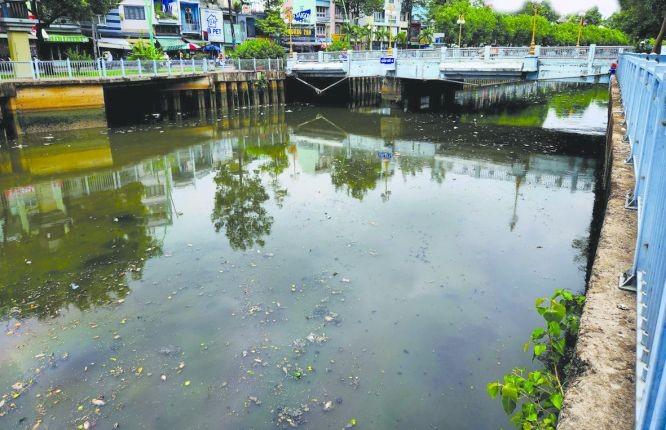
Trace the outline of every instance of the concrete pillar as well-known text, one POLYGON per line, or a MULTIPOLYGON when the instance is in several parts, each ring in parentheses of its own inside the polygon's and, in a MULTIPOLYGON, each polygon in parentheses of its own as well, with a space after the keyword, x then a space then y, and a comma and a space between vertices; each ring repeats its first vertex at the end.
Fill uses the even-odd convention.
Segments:
POLYGON ((285 91, 284 80, 280 79, 282 80, 278 80, 278 91, 279 103, 283 105, 286 103, 285 95, 285 91))
POLYGON ((12 61, 21 62, 21 64, 16 64, 14 70, 17 78, 32 78, 32 72, 30 48, 27 31, 16 31, 8 30, 7 33, 10 57, 12 61))
POLYGON ((206 107, 205 94, 204 90, 198 90, 197 93, 197 97, 198 109, 199 117, 202 118, 206 117, 206 112, 207 114, 206 107))
POLYGON ((182 113, 181 96, 180 91, 174 91, 172 96, 173 112, 174 119, 177 119, 182 117, 182 113))
POLYGON ((260 100, 259 93, 260 91, 258 81, 255 80, 252 84, 252 86, 253 104, 255 108, 260 106, 260 100))
POLYGON ((221 110, 223 115, 228 113, 228 101, 227 86, 226 82, 223 82, 218 84, 218 90, 220 105, 221 110))
POLYGON ((271 96, 271 103, 276 106, 279 104, 278 95, 277 81, 275 80, 271 80, 270 82, 271 96))
POLYGON ((163 92, 164 93, 160 93, 160 113, 164 114, 169 112, 169 103, 167 94, 163 92))
POLYGON ((250 105, 250 101, 249 86, 247 81, 243 81, 242 83, 241 81, 241 89, 242 103, 244 107, 249 107, 250 105))
POLYGON ((235 82, 230 82, 229 85, 230 101, 231 101, 230 105, 232 109, 236 109, 239 107, 238 88, 238 84, 235 82))

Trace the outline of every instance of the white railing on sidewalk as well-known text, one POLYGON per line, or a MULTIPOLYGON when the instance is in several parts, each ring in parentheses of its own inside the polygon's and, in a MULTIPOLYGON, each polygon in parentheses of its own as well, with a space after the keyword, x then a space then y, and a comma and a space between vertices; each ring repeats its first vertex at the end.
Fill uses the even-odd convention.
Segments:
POLYGON ((198 60, 129 60, 105 61, 100 59, 96 61, 75 61, 65 60, 43 61, 37 60, 26 62, 0 61, 0 81, 13 80, 67 80, 92 78, 103 79, 201 74, 225 71, 255 72, 260 71, 284 71, 284 61, 280 59, 230 59, 220 62, 208 59, 198 60))

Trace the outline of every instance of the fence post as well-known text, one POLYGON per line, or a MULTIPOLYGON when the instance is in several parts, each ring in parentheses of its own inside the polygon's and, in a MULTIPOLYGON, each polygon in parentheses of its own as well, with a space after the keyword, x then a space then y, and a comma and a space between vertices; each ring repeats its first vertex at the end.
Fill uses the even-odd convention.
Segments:
POLYGON ((105 62, 103 59, 100 59, 101 64, 102 68, 103 77, 107 78, 105 77, 107 77, 106 60, 105 62))
POLYGON ((191 59, 192 73, 195 73, 196 71, 196 66, 195 59, 193 58, 191 59))
POLYGON ((180 58, 180 64, 181 74, 184 74, 184 63, 182 58, 180 58))
POLYGON ((69 79, 72 79, 73 77, 71 63, 69 58, 67 58, 66 61, 68 75, 69 79))
POLYGON ((137 63, 138 75, 141 76, 142 76, 142 68, 140 59, 137 59, 137 63))
POLYGON ((171 60, 168 60, 167 63, 168 75, 171 76, 171 60))
POLYGON ((271 71, 271 60, 269 57, 268 62, 268 71, 271 71))
POLYGON ((241 60, 242 59, 238 58, 238 69, 240 72, 241 68, 241 60))
POLYGON ((317 54, 318 61, 319 63, 323 63, 324 57, 324 52, 322 51, 318 51, 317 54))
POLYGON ((125 64, 123 59, 122 58, 120 59, 121 75, 123 77, 125 77, 125 64))
POLYGON ((101 60, 101 58, 98 58, 95 63, 96 65, 96 66, 98 77, 102 77, 101 60))
POLYGON ((203 68, 204 72, 208 72, 208 60, 206 59, 201 60, 203 61, 203 68))
MULTIPOLYGON (((253 58, 253 70, 256 71, 257 69, 257 67, 256 58, 253 58)), ((270 59, 269 60, 270 62, 270 59)))
POLYGON ((153 75, 156 76, 157 76, 157 62, 156 60, 152 60, 153 70, 153 75))
POLYGON ((536 45, 535 47, 534 56, 539 57, 540 55, 540 50, 541 46, 540 45, 536 45))
POLYGON ((587 63, 587 74, 590 75, 593 73, 593 65, 595 54, 596 49, 596 45, 594 44, 590 44, 589 49, 587 63))
POLYGON ((484 60, 489 62, 491 53, 491 49, 490 45, 486 45, 484 48, 484 60))
POLYGON ((446 46, 442 46, 441 49, 441 61, 443 62, 447 55, 447 48, 446 46))
POLYGON ((40 74, 39 65, 39 61, 40 60, 36 59, 34 61, 34 74, 33 78, 39 79, 41 78, 40 74))

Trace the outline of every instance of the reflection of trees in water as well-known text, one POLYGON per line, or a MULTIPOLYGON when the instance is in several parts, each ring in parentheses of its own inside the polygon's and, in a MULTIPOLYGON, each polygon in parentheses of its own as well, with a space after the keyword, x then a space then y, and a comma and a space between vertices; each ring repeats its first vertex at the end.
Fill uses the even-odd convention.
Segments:
POLYGON ((409 176, 415 177, 422 172, 423 172, 424 168, 428 167, 432 168, 434 163, 434 159, 432 158, 419 157, 406 155, 401 155, 396 157, 399 166, 404 180, 409 176))
POLYGON ((253 156, 258 157, 264 156, 270 159, 259 167, 259 171, 271 175, 271 180, 270 185, 273 193, 273 197, 279 208, 283 207, 285 199, 288 193, 286 188, 282 187, 277 177, 289 166, 289 161, 287 151, 287 143, 268 146, 255 146, 246 148, 246 153, 253 156))
POLYGON ((245 250, 252 246, 256 243, 262 247, 265 243, 263 236, 270 235, 273 219, 262 205, 270 198, 257 171, 251 173, 246 170, 243 157, 244 150, 238 149, 238 160, 230 163, 221 164, 214 179, 216 184, 215 205, 211 218, 217 232, 224 228, 231 247, 236 250, 245 250))
POLYGON ((4 279, 0 288, 0 318, 4 317, 13 309, 22 317, 36 316, 41 318, 56 316, 60 309, 72 303, 81 310, 109 303, 116 298, 125 296, 129 291, 123 275, 130 268, 134 277, 139 279, 146 260, 161 249, 148 233, 146 208, 142 202, 145 187, 140 183, 132 183, 115 190, 97 192, 88 196, 75 198, 67 202, 68 215, 74 221, 71 229, 59 242, 55 250, 48 250, 48 240, 37 236, 28 236, 19 242, 7 242, 0 250, 0 271, 4 279))
POLYGON ((336 155, 333 159, 330 173, 332 182, 336 189, 346 188, 348 194, 357 199, 362 200, 368 190, 375 189, 377 181, 380 177, 381 167, 381 163, 375 153, 362 151, 352 151, 352 155, 348 158, 343 154, 336 155))
POLYGON ((580 89, 576 91, 570 91, 559 94, 554 94, 548 103, 549 108, 552 108, 558 118, 565 118, 575 114, 579 114, 583 112, 594 102, 603 103, 607 101, 608 97, 607 89, 605 87, 596 86, 586 89, 580 89))

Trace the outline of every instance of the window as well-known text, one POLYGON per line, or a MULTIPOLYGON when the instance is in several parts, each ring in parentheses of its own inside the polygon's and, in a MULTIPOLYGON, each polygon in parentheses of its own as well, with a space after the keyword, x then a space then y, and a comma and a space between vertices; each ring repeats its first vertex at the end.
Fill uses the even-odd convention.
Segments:
POLYGON ((124 11, 125 15, 124 16, 126 20, 144 20, 146 19, 145 15, 145 11, 144 7, 138 6, 124 6, 124 11))
POLYGON ((326 26, 324 25, 317 24, 316 27, 316 33, 318 37, 325 37, 326 35, 326 26))
POLYGON ((335 6, 335 18, 338 19, 344 19, 344 10, 339 6, 335 6))
POLYGON ((374 12, 373 15, 373 19, 375 23, 383 23, 385 20, 385 12, 383 11, 379 12, 374 12))
POLYGON ((316 9, 317 18, 326 18, 328 15, 329 9, 326 7, 317 6, 316 9))

